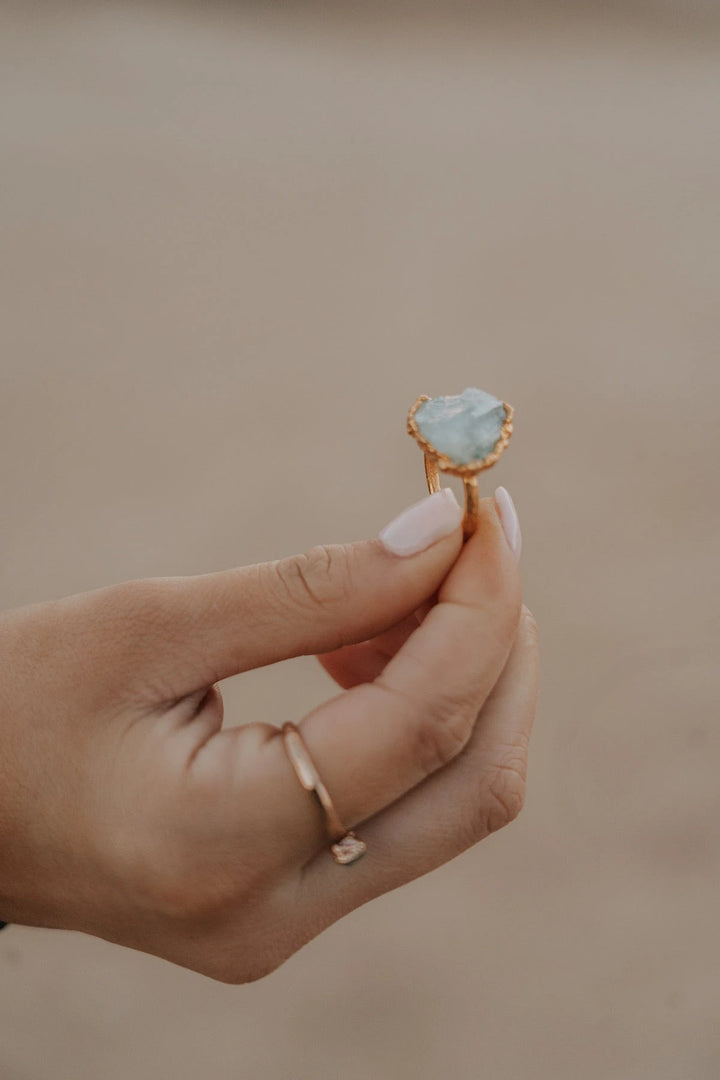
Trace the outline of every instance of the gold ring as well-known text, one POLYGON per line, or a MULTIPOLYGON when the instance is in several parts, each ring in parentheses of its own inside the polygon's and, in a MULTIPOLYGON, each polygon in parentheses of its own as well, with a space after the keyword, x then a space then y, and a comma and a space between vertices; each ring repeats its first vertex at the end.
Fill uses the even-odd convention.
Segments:
POLYGON ((292 722, 286 722, 283 726, 282 731, 285 747, 296 774, 303 788, 314 795, 324 814, 327 831, 332 841, 331 852, 336 863, 345 865, 355 862, 364 855, 367 849, 366 843, 344 827, 336 811, 330 795, 319 775, 298 728, 292 722))
POLYGON ((433 398, 421 394, 410 408, 407 419, 407 430, 424 452, 425 470, 428 489, 431 494, 440 491, 440 472, 462 478, 465 495, 465 511, 463 521, 463 532, 465 541, 476 531, 479 496, 477 474, 494 465, 499 459, 509 443, 513 430, 513 407, 481 390, 467 388, 461 395, 433 398))

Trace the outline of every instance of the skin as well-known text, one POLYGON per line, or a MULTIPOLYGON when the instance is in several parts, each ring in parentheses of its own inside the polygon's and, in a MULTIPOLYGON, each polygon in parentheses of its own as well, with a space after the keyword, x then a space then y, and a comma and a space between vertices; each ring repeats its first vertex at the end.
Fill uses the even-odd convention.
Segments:
POLYGON ((388 553, 377 540, 312 549, 304 555, 199 577, 136 581, 0 614, 0 732, 0 914, 9 922, 79 930, 159 956, 228 983, 250 982, 268 973, 326 927, 361 904, 437 867, 512 820, 523 805, 528 742, 536 707, 538 666, 536 623, 522 604, 518 569, 491 499, 481 501, 478 532, 463 546, 460 529, 419 554, 402 558, 388 553), (319 809, 297 780, 277 728, 258 722, 225 729, 218 680, 302 653, 315 654, 343 690, 297 723, 343 821, 368 843, 368 855, 347 868, 333 862, 319 809))

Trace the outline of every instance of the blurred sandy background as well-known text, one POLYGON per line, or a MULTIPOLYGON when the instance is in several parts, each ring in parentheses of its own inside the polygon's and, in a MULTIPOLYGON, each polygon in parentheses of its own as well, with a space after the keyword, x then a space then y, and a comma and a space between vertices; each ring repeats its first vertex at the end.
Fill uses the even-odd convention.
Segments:
MULTIPOLYGON (((440 871, 348 917, 260 984, 234 988, 84 936, 11 927, 0 936, 0 1080, 454 1080, 715 1080, 720 1074, 720 876, 716 555, 720 221, 720 12, 716 4, 670 3, 489 5, 4 3, 0 6, 1 606, 18 605, 141 575, 195 573, 372 534, 425 488, 421 456, 403 428, 413 398, 481 385, 515 404, 516 437, 485 486, 503 482, 515 496, 523 526, 526 599, 541 623, 544 677, 526 810, 517 823, 440 871)), ((237 719, 295 719, 333 689, 312 658, 255 673, 226 685, 227 714, 237 719)))

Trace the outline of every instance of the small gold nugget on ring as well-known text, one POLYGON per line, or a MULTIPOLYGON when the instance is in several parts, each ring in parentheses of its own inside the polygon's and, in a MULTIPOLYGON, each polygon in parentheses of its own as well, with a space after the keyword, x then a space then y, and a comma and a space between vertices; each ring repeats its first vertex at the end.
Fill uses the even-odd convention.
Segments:
POLYGON ((366 844, 351 831, 347 830, 340 820, 331 797, 319 775, 299 730, 293 723, 287 722, 283 725, 282 732, 286 751, 302 787, 313 795, 324 814, 326 830, 332 842, 330 851, 336 863, 346 865, 355 862, 364 855, 367 849, 366 844))
POLYGON ((478 502, 478 473, 494 465, 507 447, 512 434, 514 409, 510 405, 479 389, 467 388, 460 395, 430 398, 422 394, 410 408, 407 420, 407 432, 417 441, 425 456, 425 469, 428 488, 431 494, 440 491, 440 472, 460 477, 463 482, 465 494, 465 510, 463 522, 463 532, 465 540, 474 533, 477 526, 478 502))

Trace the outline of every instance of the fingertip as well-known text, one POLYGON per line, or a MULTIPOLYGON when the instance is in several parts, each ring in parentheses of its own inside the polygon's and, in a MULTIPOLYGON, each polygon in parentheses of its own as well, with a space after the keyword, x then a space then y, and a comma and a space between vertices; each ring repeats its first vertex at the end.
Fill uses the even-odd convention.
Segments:
POLYGON ((402 557, 408 557, 422 552, 459 530, 462 518, 462 511, 451 488, 443 488, 438 492, 431 494, 409 506, 380 531, 379 538, 385 549, 391 554, 402 557))
POLYGON ((481 593, 486 603, 499 600, 515 609, 515 626, 519 617, 521 604, 521 588, 518 564, 507 542, 495 498, 491 496, 479 499, 476 529, 464 545, 460 556, 443 583, 440 594, 440 600, 463 602, 470 596, 481 593))
POLYGON ((522 535, 517 511, 513 499, 505 487, 499 485, 494 494, 494 501, 506 539, 516 559, 520 559, 522 547, 522 535))

